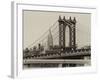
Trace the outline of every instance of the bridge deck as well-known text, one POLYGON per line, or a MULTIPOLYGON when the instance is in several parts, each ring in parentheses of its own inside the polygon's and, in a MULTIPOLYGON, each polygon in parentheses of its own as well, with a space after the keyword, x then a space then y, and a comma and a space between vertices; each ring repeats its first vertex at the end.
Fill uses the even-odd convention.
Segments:
POLYGON ((87 64, 91 62, 90 60, 86 60, 78 59, 74 60, 70 59, 71 60, 67 59, 69 60, 65 59, 25 59, 24 61, 23 59, 23 64, 27 64, 38 63, 57 63, 55 64, 59 63, 58 64, 62 63, 60 64, 64 63, 68 63, 81 64, 87 64))

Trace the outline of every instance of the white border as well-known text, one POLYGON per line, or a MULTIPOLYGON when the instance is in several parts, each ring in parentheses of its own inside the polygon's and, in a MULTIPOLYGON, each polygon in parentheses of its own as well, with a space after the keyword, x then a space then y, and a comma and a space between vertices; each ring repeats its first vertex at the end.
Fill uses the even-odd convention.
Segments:
POLYGON ((12 77, 16 78, 17 77, 43 77, 48 76, 63 75, 75 73, 85 73, 96 72, 96 62, 97 64, 96 55, 98 53, 94 53, 96 52, 95 49, 95 43, 94 45, 95 41, 95 35, 93 34, 95 30, 96 22, 96 8, 88 8, 84 7, 64 6, 47 5, 41 5, 33 4, 17 3, 13 2, 12 5, 13 8, 12 9, 12 35, 13 33, 12 38, 13 43, 12 48, 13 48, 12 53, 12 77), (63 69, 61 68, 57 69, 59 68, 47 69, 37 69, 23 70, 22 67, 22 61, 23 63, 22 56, 23 56, 22 53, 22 11, 23 9, 28 10, 35 10, 52 11, 69 12, 76 12, 87 13, 91 13, 91 36, 92 34, 91 38, 92 48, 91 55, 92 53, 91 58, 91 62, 92 62, 90 67, 84 67, 68 68, 63 68, 63 69))

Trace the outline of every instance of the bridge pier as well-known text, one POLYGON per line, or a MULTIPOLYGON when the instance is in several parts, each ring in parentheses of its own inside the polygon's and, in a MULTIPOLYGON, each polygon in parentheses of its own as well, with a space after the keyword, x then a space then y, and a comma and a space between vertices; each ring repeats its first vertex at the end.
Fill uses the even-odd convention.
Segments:
POLYGON ((57 67, 62 67, 62 63, 61 63, 57 65, 59 66, 57 67))
MULTIPOLYGON (((89 63, 85 63, 84 66, 87 66, 91 65, 91 62, 87 62, 89 63)), ((90 60, 90 57, 84 57, 84 60, 90 60)))

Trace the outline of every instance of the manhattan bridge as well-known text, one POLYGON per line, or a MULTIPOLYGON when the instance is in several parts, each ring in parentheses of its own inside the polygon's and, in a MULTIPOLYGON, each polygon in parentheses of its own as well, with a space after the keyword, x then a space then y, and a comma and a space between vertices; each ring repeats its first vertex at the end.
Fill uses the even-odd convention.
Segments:
POLYGON ((57 21, 55 21, 55 22, 41 37, 30 45, 25 49, 23 51, 23 65, 30 67, 69 67, 84 66, 91 63, 91 48, 90 46, 86 46, 82 48, 78 48, 77 44, 76 43, 76 26, 77 28, 76 24, 77 22, 75 17, 73 18, 69 17, 67 20, 64 15, 63 17, 63 19, 60 15, 57 21), (65 29, 68 29, 68 34, 68 38, 66 38, 66 33, 67 30, 65 29), (66 46, 66 39, 69 41, 68 44, 68 46, 66 46))

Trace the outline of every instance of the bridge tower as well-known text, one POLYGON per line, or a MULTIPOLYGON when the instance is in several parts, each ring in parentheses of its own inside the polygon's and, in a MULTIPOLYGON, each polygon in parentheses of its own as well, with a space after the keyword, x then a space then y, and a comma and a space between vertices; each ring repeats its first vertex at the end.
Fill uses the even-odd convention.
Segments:
POLYGON ((58 21, 59 23, 59 45, 62 50, 66 49, 65 48, 65 35, 66 27, 70 28, 69 29, 69 46, 70 50, 75 50, 76 48, 76 21, 75 16, 73 20, 72 21, 71 17, 68 19, 66 19, 64 15, 63 20, 60 15, 58 21))
POLYGON ((63 20, 62 21, 61 16, 59 16, 59 21, 58 19, 59 25, 59 45, 61 49, 64 49, 65 47, 65 24, 63 20))

